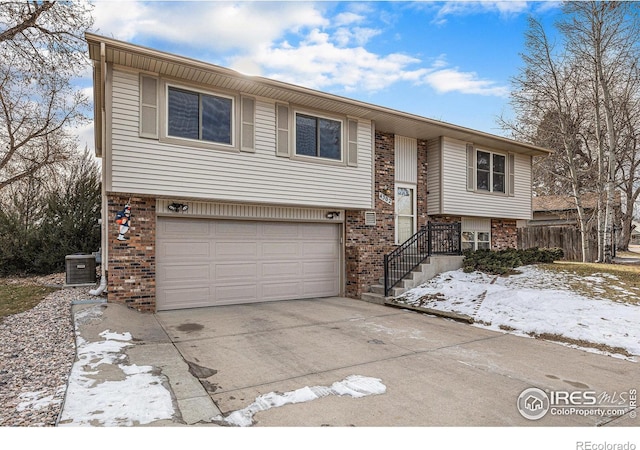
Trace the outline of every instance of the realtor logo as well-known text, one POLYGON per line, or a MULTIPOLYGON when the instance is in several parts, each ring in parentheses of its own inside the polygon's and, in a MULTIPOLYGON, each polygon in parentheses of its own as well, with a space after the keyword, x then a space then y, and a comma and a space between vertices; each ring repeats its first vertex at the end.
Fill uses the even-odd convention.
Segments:
POLYGON ((528 388, 521 393, 517 401, 517 408, 521 415, 527 419, 532 420, 538 420, 545 416, 549 409, 550 405, 550 401, 548 395, 540 389, 536 388, 528 388))

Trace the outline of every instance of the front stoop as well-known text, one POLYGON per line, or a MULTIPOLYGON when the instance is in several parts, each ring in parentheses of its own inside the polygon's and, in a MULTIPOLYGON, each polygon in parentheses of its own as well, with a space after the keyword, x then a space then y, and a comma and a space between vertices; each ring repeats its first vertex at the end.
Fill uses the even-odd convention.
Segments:
POLYGON ((401 295, 405 292, 418 286, 433 278, 441 273, 460 269, 464 260, 464 256, 458 256, 441 255, 437 256, 432 256, 428 258, 405 277, 389 292, 390 296, 384 297, 384 279, 379 280, 380 284, 370 286, 369 291, 361 295, 361 299, 368 302, 380 304, 384 304, 389 300, 397 297, 401 295))
MULTIPOLYGON (((376 284, 378 285, 373 285, 369 287, 369 292, 363 293, 361 296, 361 300, 367 301, 367 302, 379 304, 383 305, 388 300, 393 298, 393 296, 389 296, 385 297, 384 294, 384 284, 376 284)), ((384 283, 384 281, 382 278, 381 282, 384 283)))

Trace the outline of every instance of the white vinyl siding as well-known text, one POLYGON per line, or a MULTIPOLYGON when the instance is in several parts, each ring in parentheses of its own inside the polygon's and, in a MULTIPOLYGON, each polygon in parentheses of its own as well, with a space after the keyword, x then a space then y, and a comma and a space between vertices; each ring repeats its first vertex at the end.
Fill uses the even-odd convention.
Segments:
MULTIPOLYGON (((281 206, 240 204, 185 200, 178 201, 188 206, 187 211, 180 212, 180 217, 203 218, 227 218, 246 220, 270 220, 292 222, 296 221, 303 222, 323 222, 340 223, 344 221, 345 214, 344 210, 312 208, 302 208, 281 206), (338 218, 327 218, 329 212, 339 212, 338 218)), ((171 199, 157 199, 156 206, 156 214, 175 217, 175 213, 169 211, 168 206, 177 200, 171 199)))
POLYGON ((358 120, 358 150, 357 167, 342 165, 319 167, 317 163, 276 157, 276 103, 256 97, 255 106, 254 154, 193 147, 187 141, 183 144, 171 144, 139 138, 139 77, 135 73, 113 70, 113 100, 111 162, 112 191, 159 196, 199 198, 224 201, 322 207, 371 209, 373 194, 371 121, 358 120))
MULTIPOLYGON (((467 143, 442 137, 440 153, 440 171, 442 182, 442 202, 438 211, 434 211, 431 206, 431 197, 435 194, 431 192, 428 200, 429 208, 429 214, 440 214, 518 219, 531 219, 531 193, 532 189, 531 166, 531 157, 526 155, 514 154, 514 191, 512 196, 488 192, 471 192, 467 190, 467 143)), ((429 162, 429 178, 436 176, 433 172, 432 161, 437 161, 436 157, 430 157, 429 162)))
POLYGON ((395 136, 395 181, 400 182, 413 184, 417 184, 417 140, 415 139, 401 136, 395 136))

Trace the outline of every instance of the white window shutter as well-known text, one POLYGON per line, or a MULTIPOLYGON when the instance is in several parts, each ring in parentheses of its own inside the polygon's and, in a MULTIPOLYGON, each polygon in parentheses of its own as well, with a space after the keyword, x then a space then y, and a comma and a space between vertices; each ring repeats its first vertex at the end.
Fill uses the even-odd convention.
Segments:
POLYGON ((255 152, 255 99, 248 97, 242 97, 241 102, 241 143, 240 150, 247 152, 255 152))
POLYGON ((289 135, 290 125, 289 108, 287 105, 279 104, 276 107, 276 127, 277 131, 276 140, 276 156, 289 157, 290 155, 290 139, 289 135))
POLYGON ((140 105, 139 136, 147 138, 158 139, 158 79, 147 75, 140 75, 140 105))
POLYGON ((508 154, 508 164, 507 193, 510 197, 515 195, 515 154, 508 154))
POLYGON ((475 160, 475 147, 471 144, 467 144, 466 149, 467 155, 466 159, 467 165, 467 191, 474 191, 476 182, 475 179, 476 175, 475 160))
POLYGON ((356 167, 358 159, 358 122, 355 120, 348 120, 348 139, 347 156, 346 160, 348 166, 356 167))

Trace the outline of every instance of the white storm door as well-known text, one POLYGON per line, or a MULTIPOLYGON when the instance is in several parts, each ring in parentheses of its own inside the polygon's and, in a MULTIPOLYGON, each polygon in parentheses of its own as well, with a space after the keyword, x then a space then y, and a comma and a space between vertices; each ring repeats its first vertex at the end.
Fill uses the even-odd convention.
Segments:
POLYGON ((416 231, 416 208, 415 185, 410 185, 396 184, 395 201, 395 213, 396 219, 395 223, 396 235, 396 243, 401 244, 414 235, 416 231))

